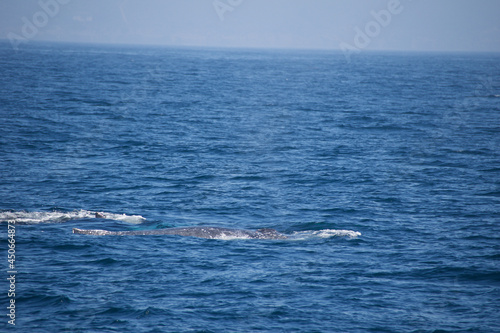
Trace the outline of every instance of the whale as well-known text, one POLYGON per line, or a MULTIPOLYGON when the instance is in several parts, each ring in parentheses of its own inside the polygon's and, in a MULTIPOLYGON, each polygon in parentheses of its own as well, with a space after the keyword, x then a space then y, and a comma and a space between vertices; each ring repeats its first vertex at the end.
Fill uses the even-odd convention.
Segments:
POLYGON ((229 228, 195 226, 197 227, 185 227, 145 230, 121 231, 112 231, 97 229, 83 229, 73 228, 73 233, 76 234, 92 235, 97 236, 106 236, 110 235, 115 236, 142 235, 174 235, 195 237, 209 239, 287 239, 287 236, 271 228, 264 228, 254 231, 250 230, 229 228))

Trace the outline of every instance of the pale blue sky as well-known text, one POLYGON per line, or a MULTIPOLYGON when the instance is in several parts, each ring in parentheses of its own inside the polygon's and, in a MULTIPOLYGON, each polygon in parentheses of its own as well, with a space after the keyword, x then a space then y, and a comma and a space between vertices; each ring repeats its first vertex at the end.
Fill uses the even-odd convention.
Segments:
POLYGON ((21 41, 44 40, 82 42, 237 47, 270 47, 340 49, 343 43, 359 49, 375 50, 490 51, 500 52, 500 0, 279 0, 0 0, 0 38, 21 41), (377 20, 373 13, 381 14, 377 20))

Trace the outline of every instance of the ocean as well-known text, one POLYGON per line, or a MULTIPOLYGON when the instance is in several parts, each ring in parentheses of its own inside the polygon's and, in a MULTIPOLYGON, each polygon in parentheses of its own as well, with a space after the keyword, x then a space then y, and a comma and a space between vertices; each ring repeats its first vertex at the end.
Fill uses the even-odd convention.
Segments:
POLYGON ((0 43, 0 311, 0 331, 8 332, 500 332, 500 54, 363 52, 347 60, 341 52, 319 51, 113 46, 31 42, 14 51, 9 43, 0 43), (199 226, 247 229, 274 228, 288 239, 202 238, 171 235, 103 236, 72 234, 72 228, 126 231, 199 226))

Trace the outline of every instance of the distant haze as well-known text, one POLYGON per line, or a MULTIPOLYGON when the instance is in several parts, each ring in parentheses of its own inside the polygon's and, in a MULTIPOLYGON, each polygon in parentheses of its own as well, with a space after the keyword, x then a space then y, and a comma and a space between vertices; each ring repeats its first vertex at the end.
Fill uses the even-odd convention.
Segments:
POLYGON ((1 0, 0 5, 0 38, 9 40, 15 46, 32 41, 65 41, 72 42, 231 47, 340 49, 351 52, 366 50, 465 51, 489 51, 500 52, 500 0, 299 0, 1 0))

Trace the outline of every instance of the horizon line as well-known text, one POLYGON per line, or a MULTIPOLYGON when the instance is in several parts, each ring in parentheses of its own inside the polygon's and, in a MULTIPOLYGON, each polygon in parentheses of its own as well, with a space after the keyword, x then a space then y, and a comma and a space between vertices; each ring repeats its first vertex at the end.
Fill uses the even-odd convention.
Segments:
MULTIPOLYGON (((75 41, 65 40, 38 40, 30 40, 19 45, 25 46, 31 43, 42 43, 69 44, 79 45, 83 46, 88 45, 100 46, 145 47, 170 48, 186 48, 209 49, 245 50, 263 50, 276 51, 280 50, 297 51, 313 51, 336 52, 344 52, 339 48, 317 47, 278 46, 246 46, 224 45, 212 45, 190 44, 173 44, 151 43, 138 43, 116 42, 75 41)), ((500 54, 500 51, 480 50, 447 50, 425 49, 420 50, 414 49, 363 49, 357 54, 383 52, 393 53, 436 53, 459 54, 466 54, 470 53, 477 54, 500 54)), ((0 37, 0 43, 12 43, 9 39, 0 37)))

